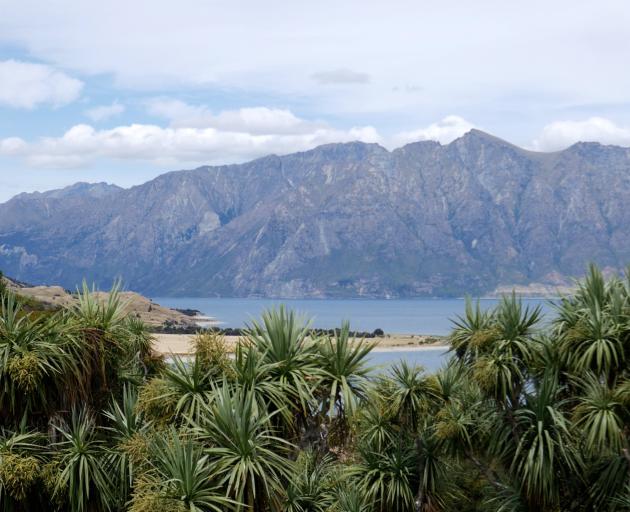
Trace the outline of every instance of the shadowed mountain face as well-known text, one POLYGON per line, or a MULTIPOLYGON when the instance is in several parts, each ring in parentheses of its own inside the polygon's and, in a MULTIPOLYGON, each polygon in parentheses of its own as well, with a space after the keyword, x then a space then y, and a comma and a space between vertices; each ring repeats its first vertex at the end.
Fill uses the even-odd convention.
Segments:
POLYGON ((128 287, 148 294, 300 297, 304 296, 438 296, 488 292, 503 284, 558 283, 569 276, 582 274, 588 261, 621 270, 630 260, 630 149, 582 142, 563 151, 549 154, 527 152, 475 129, 449 145, 421 141, 390 152, 378 145, 358 143, 326 145, 304 153, 266 157, 249 163, 169 173, 129 190, 103 184, 79 184, 59 191, 19 195, 0 206, 0 267, 9 275, 27 282, 55 283, 72 288, 85 277, 107 287, 119 275, 128 287))

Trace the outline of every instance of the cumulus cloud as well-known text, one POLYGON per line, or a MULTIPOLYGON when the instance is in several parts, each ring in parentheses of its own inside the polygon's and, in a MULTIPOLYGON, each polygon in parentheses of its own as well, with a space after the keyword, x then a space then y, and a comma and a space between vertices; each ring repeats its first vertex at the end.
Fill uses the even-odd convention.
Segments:
POLYGON ((81 81, 71 77, 47 65, 11 60, 0 61, 0 104, 15 108, 32 109, 41 104, 49 104, 55 106, 65 105, 77 99, 84 85, 81 81))
POLYGON ((84 112, 86 116, 95 122, 100 122, 122 114, 125 110, 125 106, 116 101, 111 104, 99 106, 89 109, 84 112))
POLYGON ((577 142, 599 142, 603 144, 610 144, 624 146, 630 146, 630 127, 620 126, 608 119, 600 117, 592 117, 582 121, 556 121, 545 126, 540 135, 532 144, 533 148, 540 151, 553 151, 563 149, 577 142))
POLYGON ((323 85, 340 84, 364 84, 370 82, 370 74, 359 72, 344 68, 340 68, 338 69, 318 72, 311 75, 311 78, 318 83, 323 85))
POLYGON ((200 163, 224 163, 241 161, 273 153, 281 154, 310 149, 323 143, 351 141, 378 142, 382 139, 375 129, 369 126, 341 130, 328 127, 317 127, 307 133, 251 133, 243 131, 228 131, 215 128, 173 127, 163 127, 145 124, 133 124, 106 130, 98 130, 88 124, 81 124, 73 127, 60 137, 47 137, 31 143, 18 138, 0 139, 0 155, 20 157, 33 167, 63 168, 85 166, 97 159, 141 160, 165 164, 200 163))
POLYGON ((322 144, 337 142, 361 141, 368 143, 379 143, 391 148, 410 142, 421 140, 435 140, 446 144, 472 128, 473 124, 458 116, 450 116, 420 129, 384 137, 373 126, 362 126, 345 129, 336 128, 324 123, 301 119, 290 111, 263 107, 223 111, 215 114, 203 106, 194 106, 175 100, 155 100, 148 105, 154 115, 164 117, 172 121, 171 126, 165 127, 152 124, 135 124, 119 126, 111 129, 99 129, 87 124, 75 125, 59 137, 44 137, 30 142, 18 137, 0 139, 0 155, 21 158, 30 166, 44 168, 80 168, 100 159, 135 160, 157 163, 161 165, 204 164, 217 164, 239 162, 270 154, 283 154, 311 149, 322 144))
POLYGON ((25 141, 18 137, 8 137, 10 138, 0 139, 0 154, 7 156, 15 156, 20 154, 27 149, 27 145, 25 141))
POLYGON ((444 144, 448 143, 463 135, 475 127, 474 125, 463 118, 455 115, 449 115, 438 122, 430 124, 429 126, 415 130, 402 132, 395 135, 392 139, 392 143, 396 146, 398 146, 413 142, 425 140, 434 140, 444 144))
POLYGON ((312 122, 301 119, 294 115, 290 110, 261 107, 245 108, 223 111, 215 114, 206 105, 192 105, 178 100, 166 98, 156 98, 147 102, 148 112, 155 116, 169 120, 172 127, 216 128, 220 130, 246 132, 254 134, 278 134, 307 133, 319 128, 326 128, 325 124, 312 122))

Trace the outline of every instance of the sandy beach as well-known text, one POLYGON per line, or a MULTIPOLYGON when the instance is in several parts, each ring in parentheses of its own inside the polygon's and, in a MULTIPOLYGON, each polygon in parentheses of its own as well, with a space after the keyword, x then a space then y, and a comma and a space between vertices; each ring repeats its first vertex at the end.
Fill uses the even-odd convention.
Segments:
MULTIPOLYGON (((375 351, 392 351, 415 350, 433 349, 443 347, 448 347, 447 339, 434 336, 402 334, 393 334, 375 338, 366 339, 368 342, 372 341, 376 343, 375 351)), ((158 333, 154 334, 155 340, 154 347, 157 352, 163 354, 169 354, 186 355, 192 353, 192 341, 195 335, 189 334, 165 334, 158 333)), ((225 339, 230 350, 233 350, 241 337, 235 336, 226 336, 225 339)))

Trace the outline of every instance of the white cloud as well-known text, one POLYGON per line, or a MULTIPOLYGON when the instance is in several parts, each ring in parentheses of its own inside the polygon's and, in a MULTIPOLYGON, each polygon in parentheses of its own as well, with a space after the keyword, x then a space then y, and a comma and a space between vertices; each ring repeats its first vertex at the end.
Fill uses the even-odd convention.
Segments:
POLYGON ((190 119, 194 124, 199 120, 212 115, 211 111, 205 106, 194 106, 179 100, 167 98, 155 98, 146 102, 147 109, 149 113, 155 116, 167 119, 173 122, 185 122, 190 119))
MULTIPOLYGON (((322 144, 337 142, 359 141, 382 144, 391 149, 415 141, 432 140, 447 144, 474 128, 474 124, 459 116, 451 115, 425 127, 395 134, 390 137, 382 136, 373 126, 362 126, 345 129, 336 128, 326 124, 307 121, 296 116, 290 111, 262 107, 225 111, 214 114, 206 107, 189 105, 182 102, 161 100, 150 105, 154 115, 159 114, 172 120, 173 125, 166 127, 150 124, 123 125, 110 129, 99 129, 87 124, 75 125, 59 137, 45 137, 31 141, 16 137, 0 139, 0 156, 22 159, 28 165, 35 168, 83 168, 102 160, 121 160, 140 161, 162 166, 217 164, 240 162, 270 154, 283 154, 311 149, 322 144), (187 119, 198 126, 180 125, 187 119)), ((630 146, 630 128, 622 127, 604 118, 592 118, 585 121, 559 121, 545 126, 540 137, 533 144, 534 148, 543 151, 561 149, 578 141, 591 141, 630 146)))
MULTIPOLYGON (((282 154, 309 149, 325 143, 350 141, 378 142, 382 139, 373 127, 367 126, 341 130, 326 126, 312 126, 311 131, 304 131, 301 120, 295 133, 288 132, 271 114, 271 129, 263 133, 222 129, 211 127, 163 127, 145 124, 133 124, 106 130, 98 130, 87 124, 75 125, 60 137, 47 137, 30 143, 18 138, 0 139, 0 155, 23 158, 31 167, 64 168, 86 166, 99 159, 139 160, 169 165, 239 162, 273 153, 282 154)), ((248 112, 243 116, 242 111, 227 111, 217 115, 225 124, 242 122, 260 128, 270 112, 260 112, 254 108, 255 113, 248 112)), ((280 119, 288 115, 281 114, 280 119)))
POLYGON ((426 127, 415 130, 402 132, 397 134, 392 137, 392 142, 394 146, 400 146, 412 142, 427 140, 434 140, 444 144, 448 143, 463 135, 475 127, 474 125, 463 118, 455 115, 449 115, 437 123, 433 123, 426 127))
POLYGON ((18 108, 32 109, 40 104, 50 104, 54 106, 60 106, 71 102, 77 99, 83 87, 83 83, 47 65, 11 60, 0 61, 0 105, 18 108))
POLYGON ((20 138, 16 137, 8 137, 10 138, 0 139, 0 154, 10 156, 18 155, 27 149, 27 145, 25 141, 20 138))
POLYGON ((125 110, 124 106, 116 101, 109 105, 105 105, 99 106, 89 109, 85 111, 85 115, 93 121, 96 122, 100 122, 122 114, 125 110))
POLYGON ((630 146, 630 127, 620 126, 608 119, 599 117, 592 117, 582 121, 556 121, 545 126, 540 135, 532 144, 533 148, 540 151, 553 151, 563 149, 577 142, 599 142, 603 144, 610 144, 624 146, 630 146))
POLYGON ((306 121, 297 117, 290 110, 262 107, 244 108, 219 112, 215 114, 207 107, 203 105, 191 105, 179 100, 164 98, 156 98, 147 102, 148 112, 155 116, 164 118, 170 121, 172 127, 186 127, 205 128, 212 127, 227 131, 242 131, 254 134, 277 134, 308 133, 318 128, 324 128, 325 124, 306 121))
POLYGON ((424 128, 397 134, 391 137, 383 137, 373 126, 363 126, 341 129, 320 122, 316 123, 299 118, 289 111, 263 107, 224 111, 214 114, 202 106, 191 106, 179 101, 162 100, 151 103, 150 108, 155 115, 160 114, 173 120, 173 125, 168 127, 149 124, 133 124, 100 130, 88 124, 75 125, 60 137, 45 137, 31 142, 15 137, 0 139, 0 155, 21 158, 31 167, 52 168, 81 168, 101 159, 134 160, 155 163, 162 166, 192 164, 218 164, 240 162, 270 154, 283 154, 311 149, 321 144, 354 141, 382 144, 390 148, 418 140, 434 140, 447 143, 462 135, 472 128, 473 124, 458 116, 449 116, 424 128), (193 125, 180 125, 185 119, 192 120, 193 125))
POLYGON ((628 103, 630 99, 630 74, 622 63, 630 61, 630 47, 627 43, 630 6, 626 0, 602 0, 598 2, 576 2, 571 0, 511 2, 497 0, 425 2, 401 0, 393 6, 384 2, 357 0, 288 3, 281 0, 228 2, 192 2, 152 1, 148 19, 146 2, 118 0, 98 3, 73 0, 46 2, 39 0, 5 0, 0 18, 0 42, 23 49, 32 56, 89 75, 110 75, 116 84, 152 92, 192 89, 224 93, 270 94, 302 102, 323 115, 353 112, 412 112, 428 120, 449 108, 461 112, 503 114, 505 123, 523 124, 520 113, 548 111, 549 106, 606 102, 628 103), (321 87, 311 76, 332 70, 353 70, 370 76, 369 84, 356 83, 343 87, 321 87), (422 88, 422 94, 402 94, 393 90, 408 82, 422 88))

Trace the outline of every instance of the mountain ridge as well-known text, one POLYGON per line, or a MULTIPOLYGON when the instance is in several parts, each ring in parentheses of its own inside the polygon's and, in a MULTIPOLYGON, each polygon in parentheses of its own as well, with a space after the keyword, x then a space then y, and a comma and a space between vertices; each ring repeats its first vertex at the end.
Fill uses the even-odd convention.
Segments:
MULTIPOLYGON (((578 141, 563 149, 549 152, 539 151, 522 147, 477 128, 472 128, 463 135, 446 144, 433 140, 422 140, 410 142, 390 150, 378 143, 368 143, 357 141, 325 143, 308 150, 293 153, 289 155, 302 155, 332 147, 356 145, 377 147, 385 152, 392 153, 402 150, 409 146, 420 145, 445 147, 475 135, 482 139, 491 140, 519 151, 533 155, 553 155, 563 153, 573 148, 588 147, 617 148, 622 150, 629 149, 624 146, 605 144, 595 141, 578 141)), ((19 193, 5 201, 0 203, 2 205, 17 198, 33 196, 44 196, 62 192, 70 192, 78 188, 99 187, 123 190, 128 190, 136 187, 140 187, 153 180, 166 175, 196 171, 210 168, 239 166, 244 164, 224 164, 222 165, 204 165, 191 169, 184 169, 167 171, 147 182, 126 188, 113 183, 103 182, 77 182, 67 186, 49 190, 19 193)), ((252 163, 268 159, 281 158, 286 155, 271 153, 245 162, 252 163)))
POLYGON ((591 261, 612 269, 623 269, 630 258, 630 215, 624 206, 630 199, 630 149, 593 143, 577 143, 562 151, 547 153, 528 151, 477 129, 446 145, 422 140, 390 151, 380 145, 355 142, 323 145, 308 151, 286 155, 270 155, 245 163, 168 172, 143 184, 124 189, 110 184, 80 184, 58 191, 19 195, 0 205, 0 268, 24 281, 59 283, 70 288, 85 277, 107 287, 116 276, 144 294, 179 295, 298 297, 399 297, 485 294, 506 285, 565 285, 591 261))

